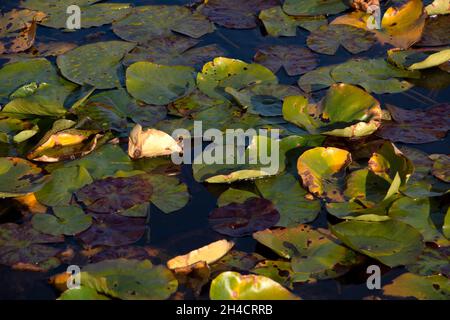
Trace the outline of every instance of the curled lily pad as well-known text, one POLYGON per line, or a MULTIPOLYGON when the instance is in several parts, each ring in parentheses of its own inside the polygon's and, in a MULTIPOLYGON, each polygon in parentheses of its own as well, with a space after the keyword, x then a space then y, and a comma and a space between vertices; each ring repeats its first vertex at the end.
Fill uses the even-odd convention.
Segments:
POLYGON ((299 181, 291 175, 285 174, 270 178, 262 179, 256 181, 256 186, 263 197, 269 200, 273 203, 280 214, 280 220, 277 224, 277 226, 289 227, 302 223, 314 221, 320 211, 321 206, 319 200, 310 200, 306 199, 307 192, 301 187, 299 181))
POLYGON ((433 49, 425 50, 426 49, 416 50, 404 50, 404 51, 392 49, 388 51, 388 61, 395 64, 396 66, 410 70, 418 70, 430 68, 440 65, 450 60, 450 49, 437 50, 433 49))
POLYGON ((40 190, 48 179, 45 176, 43 171, 34 164, 24 159, 11 157, 2 157, 0 160, 0 197, 4 198, 7 197, 15 197, 25 195, 40 190))
POLYGON ((276 6, 261 11, 259 17, 259 18, 263 23, 266 30, 268 34, 275 37, 282 36, 296 36, 297 27, 301 27, 312 32, 322 26, 327 24, 327 20, 325 16, 321 15, 317 16, 294 16, 288 15, 284 12, 280 6, 276 6))
POLYGON ((369 94, 358 87, 346 84, 335 84, 329 89, 324 99, 319 104, 309 105, 307 99, 302 96, 292 96, 285 99, 283 106, 283 115, 285 119, 305 129, 314 134, 321 133, 328 135, 347 137, 359 137, 369 135, 376 131, 380 124, 382 114, 379 102, 369 94))
POLYGON ((268 68, 273 72, 276 73, 283 67, 287 74, 291 76, 300 75, 315 69, 318 63, 317 58, 310 50, 299 46, 289 45, 287 46, 276 45, 260 48, 254 56, 254 61, 268 68))
POLYGON ((293 294, 278 283, 267 277, 255 275, 242 275, 236 272, 227 271, 229 272, 223 272, 212 281, 210 291, 210 298, 213 300, 299 300, 300 298, 293 294))
POLYGON ((307 44, 310 49, 316 52, 331 55, 335 54, 341 45, 352 54, 356 54, 370 49, 375 42, 375 36, 371 33, 362 29, 347 25, 331 25, 327 26, 323 26, 311 33, 307 39, 307 44))
POLYGON ((130 51, 135 45, 131 43, 120 41, 107 41, 89 44, 78 47, 62 55, 58 56, 57 63, 64 77, 76 83, 83 85, 87 84, 95 87, 98 89, 105 89, 121 87, 120 78, 119 76, 122 71, 122 67, 120 63, 126 53, 130 51))
POLYGON ((429 157, 434 161, 432 171, 433 175, 439 179, 445 182, 450 183, 450 158, 448 155, 440 154, 434 154, 429 157))
POLYGON ((259 11, 279 4, 277 0, 249 0, 244 2, 237 0, 207 0, 204 5, 200 7, 200 11, 208 17, 212 21, 227 28, 240 29, 249 29, 257 27, 257 19, 256 17, 259 11))
POLYGON ((191 12, 191 10, 185 7, 172 5, 170 6, 160 5, 136 6, 127 17, 112 24, 114 33, 124 40, 141 43, 141 44, 156 38, 167 37, 174 35, 174 32, 183 34, 195 38, 199 38, 206 34, 214 31, 214 26, 207 18, 197 11, 191 12))
POLYGON ((250 84, 277 84, 277 78, 270 70, 265 67, 258 64, 248 64, 240 60, 219 57, 207 63, 203 66, 202 72, 197 75, 197 83, 200 90, 212 98, 223 99, 227 98, 224 93, 225 87, 230 87, 234 89, 239 90, 250 84))
POLYGON ((298 172, 302 180, 304 186, 314 195, 333 201, 341 202, 343 199, 341 188, 345 174, 346 169, 350 164, 352 160, 351 155, 348 151, 332 147, 327 148, 321 147, 317 147, 304 152, 298 159, 297 166, 298 172))
POLYGON ((151 183, 141 175, 135 175, 137 176, 115 178, 111 177, 96 181, 88 185, 77 191, 76 195, 79 201, 82 201, 90 211, 98 213, 117 213, 129 209, 135 205, 144 203, 149 201, 153 191, 151 183))
POLYGON ((309 15, 332 14, 336 14, 346 10, 348 7, 345 0, 312 0, 308 1, 296 0, 286 0, 283 5, 283 9, 287 14, 292 15, 309 15))
POLYGON ((314 229, 307 225, 299 225, 294 227, 274 230, 267 230, 256 232, 253 236, 257 241, 268 247, 284 258, 291 260, 291 267, 294 272, 303 273, 305 277, 331 278, 348 271, 350 266, 356 262, 356 256, 354 252, 341 245, 334 236, 324 229, 314 229))
POLYGON ((166 66, 155 64, 151 62, 138 62, 128 67, 126 74, 126 83, 128 92, 134 97, 149 104, 162 105, 167 104, 191 92, 195 88, 194 72, 194 68, 183 66, 166 66))
POLYGON ((141 261, 137 260, 117 259, 115 260, 108 260, 85 266, 81 275, 83 281, 83 285, 94 289, 98 292, 116 298, 128 300, 160 300, 169 298, 171 294, 175 292, 178 286, 177 281, 173 275, 168 269, 161 265, 154 265, 148 260, 141 261))
POLYGON ((450 14, 450 5, 448 1, 449 0, 434 0, 434 1, 425 7, 425 9, 428 15, 445 14, 450 14))
POLYGON ((93 214, 93 223, 89 229, 77 235, 77 238, 81 239, 86 244, 93 247, 96 246, 110 246, 114 247, 132 244, 138 241, 144 234, 146 229, 145 222, 145 218, 135 217, 127 217, 112 213, 110 214, 93 214))
POLYGON ((72 198, 73 192, 92 182, 92 179, 87 170, 83 167, 74 166, 74 167, 56 169, 52 172, 50 180, 35 194, 38 201, 43 204, 50 206, 64 206, 69 204, 72 198))
POLYGON ((388 266, 393 267, 412 263, 420 254, 423 248, 422 238, 421 234, 417 230, 405 223, 395 220, 388 220, 380 222, 370 222, 353 220, 337 224, 330 227, 331 231, 343 242, 351 248, 361 253, 378 260, 388 266))
POLYGON ((46 214, 37 214, 33 216, 32 222, 33 228, 43 233, 56 236, 59 235, 74 235, 83 231, 90 227, 92 222, 92 218, 84 213, 81 208, 74 206, 67 206, 65 207, 53 207, 54 215, 46 214))
POLYGON ((258 198, 249 198, 243 204, 232 203, 214 210, 209 214, 209 221, 212 228, 219 233, 231 236, 238 237, 248 235, 254 232, 268 228, 275 225, 278 221, 280 217, 279 213, 269 200, 258 198))
POLYGON ((26 50, 32 46, 35 40, 36 30, 36 25, 37 21, 41 21, 45 16, 44 12, 33 11, 25 9, 23 10, 13 10, 0 15, 0 54, 18 53, 26 50))
POLYGON ((12 143, 10 142, 20 143, 31 138, 39 131, 39 127, 34 123, 29 121, 21 120, 9 117, 0 116, 0 142, 5 143, 12 143))
POLYGON ((137 124, 130 133, 128 147, 128 153, 131 158, 136 159, 147 157, 155 157, 169 155, 182 152, 182 148, 173 137, 162 131, 150 128, 145 130, 143 130, 141 125, 137 124))
POLYGON ((58 299, 59 300, 110 300, 107 296, 100 294, 94 289, 88 287, 82 286, 79 288, 75 288, 67 290, 62 293, 58 299))
POLYGON ((35 270, 45 271, 51 268, 59 266, 60 261, 54 258, 62 249, 50 246, 47 244, 54 244, 64 242, 63 236, 53 236, 43 234, 35 230, 28 224, 19 225, 11 223, 0 224, 0 264, 11 266, 35 265, 35 270))
POLYGON ((392 117, 393 121, 387 121, 383 123, 380 129, 377 133, 378 136, 395 141, 420 144, 421 143, 429 143, 445 137, 447 132, 450 128, 450 122, 445 115, 449 112, 450 104, 446 103, 436 105, 424 110, 422 109, 414 109, 410 110, 404 109, 390 105, 386 105, 392 117))
POLYGON ((392 283, 384 286, 383 289, 383 294, 387 296, 391 296, 403 298, 413 297, 420 300, 448 300, 450 297, 450 287, 449 280, 445 276, 439 275, 426 277, 409 273, 405 273, 394 279, 392 283))

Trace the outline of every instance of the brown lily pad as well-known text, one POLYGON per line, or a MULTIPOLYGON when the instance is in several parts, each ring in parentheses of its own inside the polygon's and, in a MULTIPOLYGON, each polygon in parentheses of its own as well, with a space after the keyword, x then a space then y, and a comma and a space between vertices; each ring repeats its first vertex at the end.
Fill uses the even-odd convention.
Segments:
POLYGON ((432 142, 444 138, 450 128, 450 120, 448 117, 450 110, 450 104, 446 103, 442 103, 424 110, 420 109, 414 109, 410 110, 404 109, 390 105, 386 105, 391 114, 393 121, 384 122, 381 127, 377 132, 377 136, 396 142, 412 143, 419 144, 432 142))
POLYGON ((258 50, 254 57, 255 62, 263 65, 275 73, 276 73, 283 67, 289 76, 300 75, 313 70, 318 66, 318 58, 308 49, 293 45, 283 46, 279 45, 265 47, 258 50))
POLYGON ((236 237, 245 236, 264 229, 274 226, 280 219, 280 215, 271 201, 260 198, 249 198, 243 204, 234 203, 218 208, 212 211, 209 216, 209 221, 212 228, 217 232, 226 235, 236 237))
POLYGON ((279 4, 279 0, 248 0, 244 1, 240 0, 208 0, 201 8, 201 12, 208 17, 212 21, 227 28, 238 29, 251 29, 257 27, 257 14, 262 10, 275 6, 279 4))
POLYGON ((416 46, 444 46, 450 44, 450 39, 449 35, 450 31, 450 15, 439 15, 435 17, 428 17, 425 23, 425 25, 420 42, 417 43, 416 46))
POLYGON ((90 211, 97 213, 117 213, 131 208, 136 205, 142 204, 149 201, 153 190, 152 186, 148 180, 138 175, 139 176, 113 178, 111 177, 96 181, 80 189, 76 194, 78 199, 84 203, 90 211))
POLYGON ((77 236, 80 239, 86 244, 92 246, 98 246, 102 245, 107 246, 122 246, 131 244, 136 242, 144 235, 146 227, 144 218, 125 217, 117 214, 111 213, 113 214, 93 214, 94 222, 90 228, 77 236))

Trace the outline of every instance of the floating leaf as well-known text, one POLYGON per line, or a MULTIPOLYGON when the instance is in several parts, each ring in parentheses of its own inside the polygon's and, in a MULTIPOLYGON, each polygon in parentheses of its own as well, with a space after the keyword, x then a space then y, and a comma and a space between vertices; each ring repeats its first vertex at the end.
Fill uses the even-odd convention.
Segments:
POLYGON ((312 70, 315 69, 318 63, 317 58, 310 50, 299 46, 289 45, 287 46, 275 45, 261 48, 258 50, 254 57, 254 61, 266 67, 276 74, 282 67, 283 67, 289 76, 293 76, 303 74, 312 70))
POLYGON ((65 207, 53 207, 54 215, 46 214, 37 214, 33 216, 32 221, 33 228, 43 233, 55 236, 62 235, 66 235, 70 236, 81 232, 89 228, 92 222, 92 218, 84 213, 81 208, 73 206, 69 206, 65 207))
POLYGON ((98 292, 116 298, 128 300, 160 300, 169 298, 171 294, 177 290, 178 284, 172 273, 168 269, 161 265, 154 265, 148 260, 141 261, 135 260, 118 259, 116 260, 108 260, 85 266, 81 275, 83 281, 83 285, 94 289, 98 292))
POLYGON ((207 264, 211 264, 217 261, 227 254, 231 249, 234 245, 234 243, 230 241, 224 240, 219 240, 214 242, 200 248, 192 251, 184 255, 178 256, 168 261, 167 265, 169 269, 175 269, 180 268, 187 267, 199 262, 206 262, 207 264))
POLYGON ((22 196, 40 190, 47 180, 42 170, 32 163, 24 159, 11 157, 2 157, 0 160, 0 198, 22 196))
POLYGON ((31 122, 17 119, 13 118, 0 116, 0 142, 5 143, 9 143, 13 142, 16 143, 20 143, 29 139, 35 135, 39 131, 39 127, 31 122))
POLYGON ((123 72, 120 62, 127 52, 129 52, 134 46, 134 44, 121 41, 107 41, 89 44, 78 47, 62 55, 58 56, 57 63, 64 77, 76 83, 83 85, 87 84, 95 87, 98 89, 105 89, 121 87, 120 79, 119 75, 123 72))
POLYGON ((171 177, 159 174, 152 174, 145 177, 151 183, 153 190, 151 197, 151 202, 161 210, 166 213, 170 213, 179 210, 185 206, 188 202, 190 198, 188 190, 186 184, 182 183, 175 177, 171 177))
POLYGON ((370 222, 353 220, 337 224, 330 227, 331 231, 342 241, 351 248, 361 253, 378 260, 389 267, 394 267, 411 263, 419 256, 423 248, 422 237, 417 230, 405 223, 395 220, 390 220, 379 222, 370 222))
POLYGON ((256 17, 259 11, 279 4, 277 0, 249 0, 244 2, 237 0, 207 0, 204 5, 200 7, 200 11, 208 17, 212 21, 227 28, 240 29, 249 29, 257 27, 257 19, 256 17))
POLYGON ((194 69, 190 67, 180 66, 166 66, 155 64, 151 62, 137 62, 128 67, 126 74, 126 84, 128 92, 137 99, 149 104, 163 105, 172 102, 181 97, 191 92, 195 88, 194 69))
POLYGON ((269 200, 258 198, 249 198, 243 204, 232 203, 214 210, 209 214, 209 221, 212 228, 217 232, 230 236, 239 237, 251 234, 251 233, 268 228, 275 225, 278 221, 280 217, 279 213, 274 206, 269 200))
POLYGON ((334 55, 340 46, 342 46, 351 53, 354 54, 369 50, 375 42, 375 36, 370 32, 348 25, 331 25, 327 26, 323 26, 311 33, 307 39, 307 44, 310 49, 316 52, 329 55, 334 55))
POLYGON ((301 89, 306 92, 310 92, 320 90, 328 87, 337 82, 332 78, 331 73, 335 66, 333 65, 331 66, 320 67, 314 70, 309 72, 304 75, 299 79, 298 84, 301 89))
POLYGON ((168 111, 170 114, 183 117, 183 116, 187 116, 215 107, 224 109, 224 108, 228 107, 230 103, 228 101, 224 101, 220 99, 214 99, 209 97, 203 93, 198 90, 195 90, 187 96, 180 98, 175 101, 167 106, 168 111))
POLYGON ((449 264, 450 260, 449 255, 449 247, 443 247, 434 249, 426 246, 422 253, 417 260, 410 264, 405 267, 411 272, 423 276, 438 275, 442 274, 448 277, 450 273, 449 264))
POLYGON ((67 290, 62 293, 58 299, 59 300, 84 300, 82 301, 89 300, 110 300, 107 296, 100 294, 94 289, 88 287, 82 286, 81 285, 79 289, 75 288, 67 290))
POLYGON ((443 233, 447 239, 450 239, 450 210, 448 207, 445 217, 444 224, 442 228, 442 231, 443 233))
POLYGON ((125 18, 112 24, 114 33, 124 40, 143 44, 152 39, 172 36, 175 32, 195 38, 199 38, 204 35, 214 31, 214 26, 207 18, 197 11, 191 12, 191 10, 185 7, 172 5, 171 6, 157 5, 151 5, 147 6, 140 6, 133 8, 132 12, 125 18))
POLYGON ((210 299, 215 300, 299 300, 300 298, 296 296, 276 282, 269 278, 263 276, 253 275, 242 275, 236 272, 227 271, 229 272, 223 272, 212 281, 210 291, 210 299))
POLYGON ((311 15, 332 14, 336 14, 346 10, 348 7, 344 0, 312 0, 308 1, 296 0, 286 0, 283 5, 283 9, 287 14, 292 15, 311 15))
POLYGON ((447 132, 450 128, 450 122, 445 115, 449 113, 450 104, 446 103, 433 106, 426 109, 404 109, 390 105, 386 105, 394 121, 387 121, 383 123, 380 129, 377 133, 378 136, 395 141, 420 144, 432 142, 444 138, 447 132))
POLYGON ((439 179, 445 182, 450 183, 450 158, 448 155, 440 154, 434 154, 429 156, 434 161, 432 170, 432 174, 439 179))
POLYGON ((425 9, 428 15, 445 14, 450 14, 450 4, 448 0, 434 0, 433 2, 425 7, 425 9))
POLYGON ((339 202, 343 200, 343 196, 340 186, 343 182, 345 175, 346 168, 349 166, 352 160, 351 155, 348 151, 332 147, 327 148, 321 147, 317 147, 304 152, 298 159, 297 166, 298 172, 301 178, 304 186, 312 193, 317 196, 333 201, 339 202))
POLYGON ((294 283, 301 282, 306 282, 312 280, 307 273, 295 272, 292 270, 290 262, 286 261, 280 261, 266 260, 259 263, 250 271, 262 276, 268 277, 282 285, 288 287, 293 290, 294 287, 294 283))
POLYGON ((450 29, 450 15, 441 15, 434 17, 427 17, 421 40, 415 46, 444 46, 450 44, 450 40, 448 36, 450 29))
POLYGON ((310 200, 306 199, 307 192, 301 187, 297 179, 296 179, 291 175, 286 174, 269 178, 257 180, 256 185, 263 197, 271 201, 280 214, 280 220, 277 224, 277 226, 290 227, 302 223, 314 221, 320 211, 321 206, 319 200, 310 200))
POLYGON ((217 202, 218 207, 223 207, 228 205, 232 203, 242 204, 247 200, 251 198, 259 198, 259 196, 253 192, 231 188, 229 188, 218 197, 217 202))
POLYGON ((277 84, 277 78, 270 70, 265 67, 258 64, 248 64, 239 60, 219 57, 210 62, 206 63, 203 67, 202 72, 197 74, 197 83, 200 90, 212 98, 221 99, 225 99, 224 91, 226 87, 230 87, 234 89, 239 90, 250 84, 277 84))
POLYGON ((450 286, 448 278, 441 275, 426 277, 421 276, 410 273, 405 273, 394 279, 392 283, 384 286, 383 289, 383 294, 387 296, 392 296, 402 298, 414 297, 420 300, 448 300, 450 297, 450 286))
POLYGON ((392 49, 388 51, 388 60, 396 65, 396 66, 410 70, 418 70, 430 68, 440 65, 450 60, 450 49, 437 50, 433 49, 425 50, 426 49, 416 50, 404 50, 404 51, 392 49))

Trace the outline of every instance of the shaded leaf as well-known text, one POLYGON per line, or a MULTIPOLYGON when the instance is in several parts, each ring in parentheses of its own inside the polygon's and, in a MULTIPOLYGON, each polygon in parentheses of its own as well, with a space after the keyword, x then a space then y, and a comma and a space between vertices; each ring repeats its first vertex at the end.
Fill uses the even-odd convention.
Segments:
POLYGON ((405 273, 394 279, 392 283, 384 286, 383 291, 384 295, 402 298, 413 297, 420 300, 448 300, 450 296, 450 280, 444 276, 440 275, 425 277, 409 273, 405 273))
POLYGON ((66 235, 70 236, 81 232, 89 228, 92 222, 92 218, 84 213, 81 208, 73 206, 68 206, 64 207, 53 207, 54 215, 46 214, 38 214, 34 215, 31 221, 33 228, 43 233, 56 236, 61 235, 66 235))
POLYGON ((286 0, 283 5, 283 9, 287 14, 292 15, 309 15, 332 14, 336 14, 346 10, 348 7, 344 0, 312 0, 308 1, 296 0, 286 0))

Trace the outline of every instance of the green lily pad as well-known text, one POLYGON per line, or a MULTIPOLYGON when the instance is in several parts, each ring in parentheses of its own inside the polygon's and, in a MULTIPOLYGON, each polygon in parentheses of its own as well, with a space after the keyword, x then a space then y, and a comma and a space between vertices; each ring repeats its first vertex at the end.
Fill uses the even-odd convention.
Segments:
POLYGON ((19 225, 12 223, 5 223, 0 225, 0 264, 11 266, 23 264, 34 266, 36 270, 46 271, 51 268, 56 267, 60 264, 59 260, 54 258, 62 249, 47 245, 50 244, 56 244, 64 241, 63 236, 57 236, 45 235, 35 230, 28 224, 19 225))
POLYGON ((292 270, 290 262, 286 261, 280 261, 266 260, 259 263, 250 271, 259 275, 267 277, 290 289, 294 289, 294 283, 303 282, 307 282, 314 279, 310 279, 310 274, 301 272, 295 272, 292 270))
POLYGON ((121 87, 120 78, 119 76, 122 72, 122 67, 120 63, 126 53, 130 51, 135 45, 131 43, 120 41, 107 41, 89 44, 78 47, 62 55, 58 56, 57 63, 64 77, 73 82, 83 85, 87 84, 95 87, 98 89, 105 89, 121 87))
POLYGON ((178 99, 172 103, 167 106, 169 114, 183 117, 191 115, 214 107, 214 108, 218 109, 219 108, 226 109, 231 104, 227 101, 224 101, 220 99, 214 99, 209 97, 197 89, 193 91, 193 92, 186 96, 178 99))
POLYGON ((43 233, 55 236, 60 235, 66 235, 70 236, 81 232, 89 228, 92 222, 92 218, 84 213, 81 208, 74 206, 68 206, 64 207, 53 207, 54 215, 46 214, 37 214, 32 217, 32 224, 33 228, 43 233))
POLYGON ((331 231, 343 242, 351 248, 361 253, 378 260, 382 263, 390 267, 405 265, 415 261, 423 249, 422 236, 416 229, 403 222, 391 219, 386 221, 378 222, 371 222, 351 220, 334 225, 330 227, 331 231))
POLYGON ((58 299, 59 300, 110 300, 107 296, 100 294, 94 289, 88 287, 82 286, 80 286, 80 288, 69 289, 63 292, 58 299))
POLYGON ((383 289, 383 294, 387 296, 391 296, 403 298, 413 297, 420 300, 448 300, 450 297, 450 280, 444 276, 440 275, 426 277, 412 274, 413 273, 405 273, 394 279, 392 283, 384 286, 383 289))
POLYGON ((308 1, 294 0, 286 0, 283 5, 283 9, 287 14, 292 15, 309 15, 332 14, 336 14, 346 10, 348 7, 344 0, 312 0, 308 1))
POLYGON ((429 156, 434 161, 432 170, 432 174, 439 179, 447 183, 450 183, 450 158, 448 155, 440 154, 434 154, 429 156))
POLYGON ((434 249, 426 246, 422 253, 417 260, 410 264, 406 266, 409 272, 423 276, 440 275, 444 275, 448 277, 450 274, 450 270, 449 265, 450 261, 449 252, 449 247, 443 247, 434 249))
POLYGON ((13 142, 16 143, 20 143, 29 139, 39 132, 39 127, 32 122, 13 118, 0 116, 0 142, 5 143, 9 143, 13 142))
POLYGON ((172 177, 159 174, 151 174, 146 177, 151 184, 153 192, 150 198, 151 202, 161 210, 166 213, 170 213, 179 210, 185 206, 189 202, 190 196, 186 184, 180 182, 176 177, 172 177))
POLYGON ((255 275, 242 275, 236 272, 227 271, 229 272, 223 272, 212 281, 210 291, 210 299, 215 300, 299 300, 300 298, 289 291, 278 283, 267 277, 255 275))
POLYGON ((128 92, 137 99, 149 104, 162 105, 170 103, 191 92, 195 88, 194 69, 190 67, 180 66, 166 66, 155 64, 151 62, 138 62, 128 67, 126 74, 126 83, 128 92))
POLYGON ((53 28, 66 28, 66 22, 69 16, 66 12, 68 7, 74 4, 79 6, 81 11, 81 28, 88 28, 101 26, 123 18, 131 12, 131 5, 123 3, 106 3, 94 4, 101 0, 80 0, 76 1, 70 0, 57 0, 50 3, 37 0, 25 0, 21 2, 23 7, 35 10, 39 10, 44 12, 48 15, 41 23, 42 25, 53 28))
POLYGON ((300 224, 294 227, 281 229, 270 230, 266 230, 254 233, 253 236, 256 240, 271 249, 283 258, 290 259, 292 269, 294 272, 303 273, 306 277, 331 278, 343 274, 349 270, 349 267, 357 262, 355 253, 354 252, 339 244, 338 240, 325 229, 314 229, 307 225, 300 224))
POLYGON ((313 194, 331 201, 339 202, 343 201, 343 196, 341 188, 346 173, 346 169, 350 164, 352 160, 351 155, 348 151, 332 147, 327 148, 321 147, 317 147, 304 152, 298 159, 297 166, 298 172, 302 180, 304 186, 313 194))
POLYGON ((40 190, 48 179, 45 176, 42 170, 34 164, 24 159, 11 157, 2 157, 0 160, 0 198, 22 196, 40 190))
POLYGON ((240 90, 250 84, 277 84, 278 81, 275 75, 267 68, 258 64, 249 64, 242 61, 241 60, 219 57, 204 65, 202 71, 197 76, 197 84, 200 90, 212 98, 221 99, 226 99, 227 97, 224 92, 225 88, 230 87, 236 90, 240 90))
POLYGON ((313 105, 308 104, 308 101, 302 96, 292 96, 285 99, 283 106, 283 115, 286 120, 295 124, 307 130, 313 134, 321 133, 327 135, 346 137, 354 138, 369 135, 376 131, 380 124, 382 112, 378 101, 365 91, 355 86, 344 84, 337 84, 331 86, 325 97, 320 103, 313 105), (341 111, 345 108, 345 112, 341 111))
POLYGON ((217 24, 227 28, 238 29, 251 29, 257 27, 257 15, 259 11, 277 5, 279 1, 273 0, 248 0, 244 2, 237 0, 208 0, 200 7, 200 11, 212 21, 217 24))
POLYGON ((285 46, 277 45, 267 46, 259 49, 254 57, 254 61, 266 67, 276 74, 282 67, 283 67, 287 74, 290 76, 300 75, 315 69, 318 64, 318 60, 315 54, 314 54, 309 50, 300 46, 290 45, 285 46))
POLYGON ((249 191, 231 188, 230 188, 221 194, 217 200, 217 203, 218 207, 223 207, 228 205, 232 203, 242 204, 247 200, 251 198, 259 198, 259 196, 258 195, 254 193, 249 191))
POLYGON ((276 6, 260 11, 259 18, 263 23, 266 30, 269 35, 274 37, 283 36, 296 36, 297 27, 301 27, 309 31, 313 31, 324 25, 327 25, 327 21, 326 17, 322 15, 316 16, 292 16, 288 15, 284 12, 280 6, 276 6))
POLYGON ((432 142, 444 138, 447 132, 450 128, 450 122, 445 115, 448 114, 450 108, 450 104, 446 103, 442 103, 425 109, 404 109, 390 105, 386 105, 392 117, 393 121, 385 121, 377 133, 378 136, 394 141, 419 144, 432 142))
POLYGON ((448 208, 445 217, 444 224, 442 228, 442 231, 446 238, 449 239, 450 239, 450 208, 448 208))
POLYGON ((300 223, 306 223, 315 220, 320 211, 321 207, 319 200, 309 200, 304 197, 308 194, 300 185, 299 181, 292 175, 285 174, 270 178, 262 179, 256 181, 256 186, 263 197, 271 201, 280 214, 280 220, 277 224, 277 226, 289 227, 294 226, 300 223))
POLYGON ((174 32, 183 34, 193 38, 199 38, 204 35, 214 31, 214 26, 207 18, 197 11, 192 12, 189 8, 173 5, 169 6, 161 5, 150 5, 146 6, 136 6, 127 17, 112 24, 114 33, 124 40, 143 44, 152 39, 168 37, 174 35, 174 32))
POLYGON ((348 51, 353 54, 361 53, 370 49, 376 42, 375 37, 372 33, 362 29, 348 25, 331 25, 327 26, 323 26, 311 33, 307 39, 307 44, 310 49, 316 52, 329 55, 335 55, 340 46, 342 46, 348 51))
POLYGON ((92 179, 87 170, 83 167, 74 166, 74 167, 56 169, 51 174, 51 178, 39 191, 35 193, 36 197, 39 202, 48 206, 64 206, 69 204, 72 199, 73 192, 88 184, 92 183, 92 179))
POLYGON ((335 66, 335 65, 330 66, 320 67, 303 75, 298 81, 298 84, 301 89, 306 92, 310 92, 319 90, 324 89, 331 86, 333 84, 337 82, 332 78, 331 73, 335 66))
POLYGON ((177 290, 178 282, 170 271, 162 265, 154 265, 148 260, 141 261, 137 260, 117 259, 115 260, 107 260, 84 267, 81 276, 83 280, 83 285, 94 289, 99 293, 107 295, 116 298, 128 300, 161 300, 166 299, 177 290))
POLYGON ((450 49, 435 50, 431 49, 426 51, 427 50, 404 50, 406 51, 392 50, 392 49, 388 51, 388 61, 394 64, 399 67, 410 70, 418 70, 430 68, 440 65, 450 60, 450 49))

